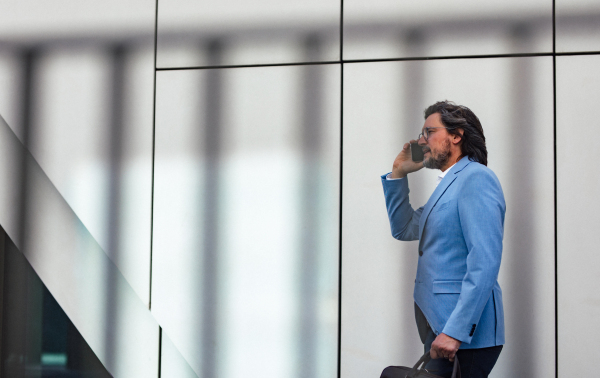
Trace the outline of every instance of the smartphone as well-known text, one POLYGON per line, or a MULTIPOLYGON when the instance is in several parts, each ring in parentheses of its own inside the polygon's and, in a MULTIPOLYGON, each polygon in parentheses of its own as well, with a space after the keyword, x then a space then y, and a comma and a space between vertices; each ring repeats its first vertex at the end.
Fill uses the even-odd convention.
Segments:
POLYGON ((413 161, 416 162, 420 162, 424 160, 424 154, 422 146, 421 146, 417 143, 411 143, 411 156, 413 161))

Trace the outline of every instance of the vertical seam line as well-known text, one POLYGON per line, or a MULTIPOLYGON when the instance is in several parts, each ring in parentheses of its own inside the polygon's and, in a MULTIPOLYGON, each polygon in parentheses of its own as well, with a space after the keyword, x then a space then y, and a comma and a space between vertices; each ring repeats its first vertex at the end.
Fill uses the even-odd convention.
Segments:
POLYGON ((552 42, 553 88, 553 155, 554 187, 554 277, 555 291, 554 295, 555 303, 555 377, 558 378, 559 361, 558 318, 558 270, 557 266, 558 260, 558 226, 557 207, 558 203, 557 190, 557 105, 556 96, 557 92, 556 79, 556 1, 552 0, 552 42))
POLYGON ((155 7, 154 43, 154 55, 153 102, 152 127, 152 138, 151 181, 151 200, 150 207, 151 205, 150 224, 150 258, 149 281, 149 300, 148 307, 151 311, 152 299, 152 291, 153 245, 153 234, 154 212, 154 192, 155 170, 156 121, 156 96, 157 62, 157 35, 158 13, 158 0, 156 0, 155 7))

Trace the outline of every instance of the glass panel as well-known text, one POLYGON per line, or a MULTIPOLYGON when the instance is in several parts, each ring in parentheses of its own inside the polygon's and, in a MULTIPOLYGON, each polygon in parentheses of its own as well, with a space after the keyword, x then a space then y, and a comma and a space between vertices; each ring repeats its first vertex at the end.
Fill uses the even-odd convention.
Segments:
POLYGON ((9 8, 0 15, 0 34, 4 42, 47 41, 68 38, 83 38, 88 44, 97 38, 113 39, 117 36, 139 37, 147 34, 151 38, 153 33, 155 14, 155 0, 131 0, 124 2, 119 0, 87 1, 85 4, 77 0, 56 0, 52 2, 40 2, 36 0, 21 0, 5 3, 9 8))
POLYGON ((19 61, 18 56, 5 49, 0 48, 0 113, 7 123, 13 125, 13 129, 19 135, 21 135, 19 126, 21 121, 19 92, 21 84, 19 78, 22 78, 22 68, 19 61))
POLYGON ((124 275, 140 298, 148 305, 149 300, 153 101, 155 0, 134 0, 125 2, 117 0, 95 1, 60 0, 49 2, 25 0, 10 3, 10 12, 0 12, 0 106, 1 114, 24 143, 23 122, 28 119, 28 148, 63 197, 124 275), (28 99, 24 99, 26 90, 32 92, 28 99))
POLYGON ((556 52, 600 51, 600 2, 593 0, 556 0, 556 52))
POLYGON ((600 62, 600 56, 582 56, 578 57, 557 57, 557 177, 558 215, 558 278, 559 376, 571 375, 587 375, 597 373, 589 363, 590 353, 585 351, 592 350, 594 342, 590 334, 590 328, 600 316, 600 295, 597 288, 600 283, 597 266, 600 262, 597 249, 600 238, 595 226, 600 222, 600 201, 598 197, 598 180, 591 167, 600 157, 600 143, 593 133, 600 126, 597 118, 592 115, 600 100, 600 74, 597 69, 600 62), (580 125, 585 125, 582 135, 574 132, 580 125), (587 135, 588 130, 592 130, 592 135, 587 135))
POLYGON ((264 0, 250 2, 237 0, 210 1, 182 0, 161 0, 159 5, 158 24, 158 44, 157 67, 176 67, 298 62, 305 61, 325 61, 339 59, 340 0, 311 0, 299 2, 287 2, 264 0), (306 53, 306 46, 319 45, 318 52, 306 53), (221 52, 217 60, 213 53, 215 49, 221 52))
POLYGON ((116 378, 138 376, 156 377, 158 372, 158 325, 143 302, 117 267, 86 228, 35 160, 4 121, 0 119, 0 217, 0 223, 10 238, 23 253, 37 274, 109 372, 116 378))
MULTIPOLYGON (((532 377, 550 377, 554 371, 554 307, 553 138, 552 58, 482 59, 346 64, 344 70, 344 167, 343 188, 342 357, 341 375, 348 378, 375 376, 387 365, 409 365, 417 361, 423 350, 416 328, 412 297, 417 263, 417 242, 401 242, 392 238, 379 176, 391 171, 393 161, 405 142, 417 136, 424 124, 423 109, 437 101, 447 99, 467 106, 477 114, 485 130, 489 166, 500 180, 507 204, 502 265, 499 280, 503 293, 507 343, 493 372, 494 377, 520 376, 524 370, 532 377)), ((409 175, 411 205, 421 207, 433 192, 439 172, 426 169, 409 175)))
POLYGON ((174 345, 198 375, 204 377, 254 375, 264 377, 333 377, 337 369, 337 344, 340 104, 340 66, 306 66, 158 72, 157 80, 156 150, 153 258, 153 313, 174 345))
POLYGON ((161 363, 161 377, 193 378, 199 378, 193 370, 182 356, 173 343, 164 332, 162 336, 161 363))
POLYGON ((552 2, 547 0, 536 0, 524 2, 517 0, 500 0, 484 1, 472 0, 460 1, 428 0, 416 2, 412 1, 374 0, 344 0, 344 59, 366 59, 429 56, 442 56, 539 52, 552 52, 552 2))
POLYGON ((0 265, 3 275, 0 275, 2 286, 0 290, 0 306, 2 334, 1 341, 1 367, 2 377, 46 377, 61 378, 74 377, 107 378, 111 377, 88 345, 27 261, 0 228, 0 265))

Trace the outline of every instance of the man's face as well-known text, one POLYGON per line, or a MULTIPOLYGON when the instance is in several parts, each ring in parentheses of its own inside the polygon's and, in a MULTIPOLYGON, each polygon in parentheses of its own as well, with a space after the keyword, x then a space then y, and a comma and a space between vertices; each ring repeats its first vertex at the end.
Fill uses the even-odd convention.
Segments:
POLYGON ((451 149, 450 134, 449 134, 441 121, 441 117, 439 113, 434 113, 427 118, 423 127, 423 132, 424 134, 427 127, 429 131, 427 142, 423 136, 418 142, 423 147, 424 155, 424 159, 423 163, 424 167, 432 169, 440 169, 446 165, 450 157, 451 149))

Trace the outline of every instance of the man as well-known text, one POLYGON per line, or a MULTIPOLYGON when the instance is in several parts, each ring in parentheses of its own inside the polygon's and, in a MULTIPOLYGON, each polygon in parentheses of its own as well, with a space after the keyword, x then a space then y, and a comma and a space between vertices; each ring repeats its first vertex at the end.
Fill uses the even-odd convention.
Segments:
POLYGON ((505 341, 502 295, 497 279, 501 260, 505 207, 503 192, 496 176, 487 166, 487 153, 482 126, 473 112, 466 107, 443 100, 425 109, 425 124, 417 141, 424 151, 424 162, 412 162, 409 142, 405 145, 393 164, 392 173, 382 176, 382 180, 389 219, 393 237, 403 241, 419 240, 419 257, 414 291, 415 315, 421 340, 433 359, 426 367, 429 372, 446 377, 451 376, 454 357, 458 356, 463 377, 487 377, 495 364, 505 341), (414 211, 409 202, 408 174, 424 168, 441 169, 436 189, 424 206, 414 211))

